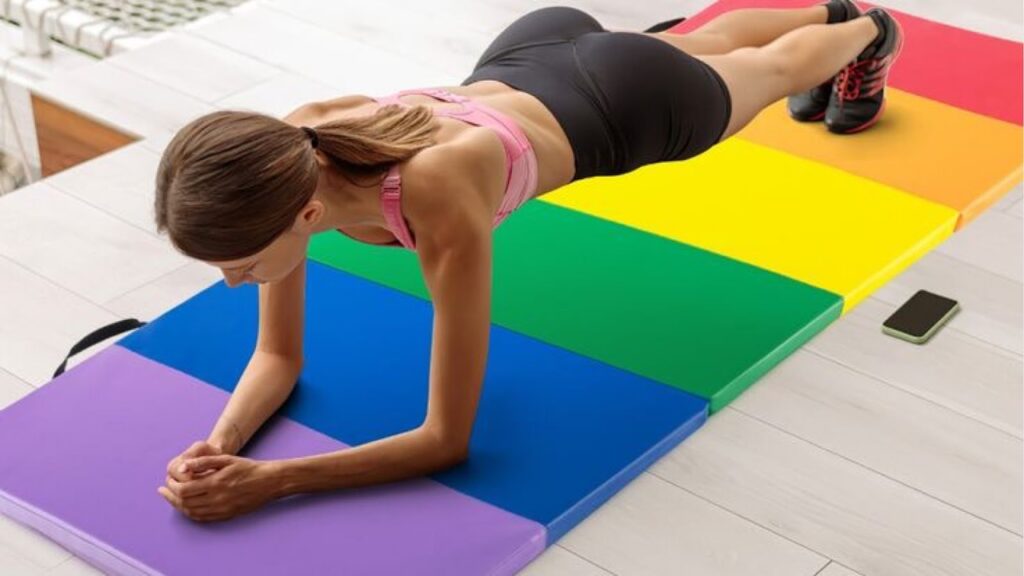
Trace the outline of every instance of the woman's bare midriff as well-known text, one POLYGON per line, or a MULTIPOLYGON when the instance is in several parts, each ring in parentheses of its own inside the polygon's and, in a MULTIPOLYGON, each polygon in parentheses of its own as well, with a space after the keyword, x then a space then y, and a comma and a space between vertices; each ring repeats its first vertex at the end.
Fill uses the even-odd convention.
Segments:
MULTIPOLYGON (((566 135, 550 111, 536 97, 494 80, 483 80, 464 86, 441 86, 446 90, 464 96, 507 115, 522 128, 534 149, 538 165, 538 188, 534 197, 565 185, 571 181, 575 171, 573 153, 566 135)), ((368 97, 347 97, 321 102, 325 110, 318 123, 338 118, 371 114, 381 106, 368 97)), ((442 145, 457 137, 466 130, 492 130, 488 128, 475 126, 453 118, 435 117, 441 125, 435 136, 438 145, 442 145)), ((402 102, 412 105, 424 105, 434 108, 459 108, 461 104, 444 102, 428 95, 410 94, 401 97, 402 102)), ((503 158, 495 158, 503 163, 503 158)))

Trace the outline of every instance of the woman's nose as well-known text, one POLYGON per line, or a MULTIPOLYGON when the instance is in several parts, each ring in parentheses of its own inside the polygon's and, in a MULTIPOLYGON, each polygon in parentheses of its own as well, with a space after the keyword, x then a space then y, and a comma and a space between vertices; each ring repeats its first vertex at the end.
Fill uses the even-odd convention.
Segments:
POLYGON ((238 273, 234 273, 224 272, 224 276, 226 285, 231 288, 236 286, 241 283, 242 275, 238 273))

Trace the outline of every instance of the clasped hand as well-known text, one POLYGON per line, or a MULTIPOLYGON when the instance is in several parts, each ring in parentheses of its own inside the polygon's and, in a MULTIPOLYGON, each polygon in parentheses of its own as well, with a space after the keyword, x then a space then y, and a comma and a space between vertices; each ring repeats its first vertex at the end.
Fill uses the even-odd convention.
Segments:
POLYGON ((166 485, 158 487, 158 492, 172 505, 194 521, 207 522, 229 519, 256 509, 274 498, 274 484, 267 463, 224 453, 216 446, 200 440, 169 462, 167 469, 166 485))

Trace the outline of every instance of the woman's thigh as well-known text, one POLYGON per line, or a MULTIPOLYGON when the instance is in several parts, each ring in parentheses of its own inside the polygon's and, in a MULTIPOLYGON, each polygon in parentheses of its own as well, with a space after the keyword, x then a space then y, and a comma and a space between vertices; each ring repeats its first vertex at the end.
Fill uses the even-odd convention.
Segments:
POLYGON ((787 77, 764 51, 755 47, 740 48, 724 54, 702 54, 696 51, 690 38, 684 35, 662 34, 647 34, 660 39, 703 62, 717 72, 727 87, 731 100, 731 115, 726 129, 721 138, 726 139, 740 130, 756 117, 758 113, 771 104, 788 94, 789 82, 787 77))
POLYGON ((722 54, 728 53, 736 48, 735 44, 725 35, 712 32, 696 31, 685 34, 663 32, 653 33, 643 33, 667 42, 693 56, 703 55, 722 54))
POLYGON ((717 72, 722 78, 732 96, 732 114, 722 140, 741 130, 764 109, 788 94, 789 80, 779 68, 757 48, 742 48, 723 55, 695 56, 717 72))

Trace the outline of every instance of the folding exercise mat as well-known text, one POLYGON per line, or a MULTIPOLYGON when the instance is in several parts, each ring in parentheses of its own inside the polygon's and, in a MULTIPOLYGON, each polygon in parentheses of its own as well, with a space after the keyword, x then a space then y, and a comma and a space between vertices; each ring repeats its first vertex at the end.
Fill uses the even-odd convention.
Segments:
MULTIPOLYGON (((496 326, 490 334, 490 357, 468 462, 430 478, 380 487, 285 499, 254 515, 215 525, 194 524, 168 505, 155 491, 163 481, 167 462, 194 441, 206 437, 253 351, 257 326, 257 287, 230 289, 219 282, 0 413, 0 436, 33 438, 32 442, 0 445, 0 505, 5 513, 44 532, 94 563, 121 573, 183 573, 220 564, 250 573, 441 574, 507 574, 515 572, 703 422, 707 413, 706 400, 496 326)), ((308 263, 305 345, 308 360, 293 394, 247 455, 256 458, 295 457, 336 450, 417 427, 425 415, 432 315, 430 303, 317 263, 308 263)))

